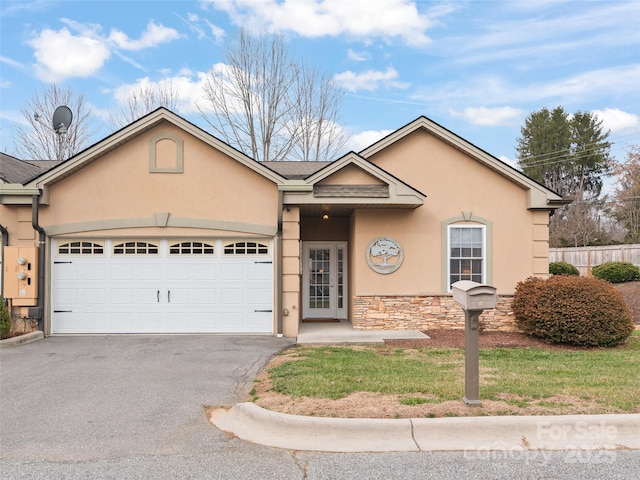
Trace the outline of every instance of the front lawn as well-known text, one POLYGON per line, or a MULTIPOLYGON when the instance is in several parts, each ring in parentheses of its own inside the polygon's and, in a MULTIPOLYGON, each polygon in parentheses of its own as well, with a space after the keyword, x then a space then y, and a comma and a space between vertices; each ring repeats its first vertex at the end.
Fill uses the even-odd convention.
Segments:
POLYGON ((291 348, 275 358, 258 381, 253 392, 256 403, 265 407, 292 413, 329 416, 373 416, 388 417, 460 415, 604 413, 640 413, 640 331, 635 331, 626 344, 615 348, 601 349, 505 348, 480 349, 480 397, 484 405, 480 408, 468 407, 460 401, 464 394, 464 349, 400 348, 388 346, 302 346, 291 348), (379 415, 374 414, 377 406, 381 411, 379 415))

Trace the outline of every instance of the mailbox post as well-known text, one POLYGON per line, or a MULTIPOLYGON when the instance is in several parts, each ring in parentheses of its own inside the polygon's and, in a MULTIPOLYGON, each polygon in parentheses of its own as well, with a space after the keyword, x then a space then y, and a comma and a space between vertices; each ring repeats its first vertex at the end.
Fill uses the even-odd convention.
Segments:
POLYGON ((482 403, 479 398, 479 317, 483 310, 495 308, 497 298, 496 288, 466 280, 462 280, 452 284, 453 300, 462 307, 465 313, 465 393, 464 402, 470 406, 481 406, 482 403))

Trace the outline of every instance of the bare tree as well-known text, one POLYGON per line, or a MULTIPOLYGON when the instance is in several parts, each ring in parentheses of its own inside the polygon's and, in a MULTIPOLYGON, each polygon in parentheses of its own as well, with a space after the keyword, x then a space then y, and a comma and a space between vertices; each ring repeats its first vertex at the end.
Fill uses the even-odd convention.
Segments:
POLYGON ((336 84, 329 75, 307 65, 301 65, 295 87, 295 101, 293 107, 293 122, 290 134, 295 140, 291 153, 291 159, 307 161, 323 161, 331 159, 344 148, 347 138, 339 124, 339 110, 344 94, 344 90, 336 84))
POLYGON ((21 110, 27 124, 16 127, 17 144, 15 153, 16 157, 27 160, 51 160, 64 161, 89 145, 92 133, 89 125, 92 115, 92 108, 86 104, 82 93, 75 95, 71 88, 62 88, 52 84, 40 93, 36 93, 21 110), (63 105, 67 106, 72 112, 73 120, 65 136, 59 136, 53 129, 52 120, 53 114, 56 108, 63 105))
POLYGON ((216 65, 209 73, 204 85, 204 103, 198 106, 203 117, 220 137, 253 158, 259 161, 277 161, 291 159, 319 160, 344 144, 344 140, 340 140, 341 131, 336 124, 337 114, 343 95, 339 87, 324 75, 303 65, 291 55, 282 37, 277 35, 264 34, 254 38, 242 28, 236 39, 226 46, 226 65, 216 65))
POLYGON ((172 79, 166 79, 154 84, 147 81, 142 81, 131 89, 123 100, 119 111, 109 113, 109 120, 113 128, 120 128, 133 122, 152 111, 160 107, 164 107, 173 111, 177 110, 179 103, 179 92, 177 87, 172 79))
POLYGON ((614 194, 614 198, 613 215, 622 225, 626 232, 625 240, 631 243, 635 243, 640 242, 640 146, 635 146, 627 155, 626 161, 617 165, 615 172, 618 176, 619 183, 614 194))

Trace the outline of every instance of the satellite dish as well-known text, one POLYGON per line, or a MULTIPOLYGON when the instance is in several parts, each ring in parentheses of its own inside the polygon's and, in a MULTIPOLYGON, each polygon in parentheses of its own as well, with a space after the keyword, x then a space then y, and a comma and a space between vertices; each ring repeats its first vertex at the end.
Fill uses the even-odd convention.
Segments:
POLYGON ((66 134, 68 127, 71 125, 73 116, 71 110, 66 106, 58 106, 54 112, 52 121, 53 127, 57 134, 66 134))

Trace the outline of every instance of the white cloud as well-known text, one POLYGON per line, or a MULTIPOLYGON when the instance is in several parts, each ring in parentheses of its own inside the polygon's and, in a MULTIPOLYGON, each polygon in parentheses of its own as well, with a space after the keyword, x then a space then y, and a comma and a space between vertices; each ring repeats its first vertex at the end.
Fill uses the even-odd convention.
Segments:
POLYGON ((365 61, 370 59, 371 55, 366 52, 357 52, 349 48, 347 52, 347 55, 350 60, 359 61, 365 61))
POLYGON ((640 116, 620 110, 616 108, 604 108, 606 109, 592 111, 601 121, 602 119, 604 129, 614 132, 631 128, 636 128, 640 127, 640 116))
POLYGON ((498 157, 501 161, 512 167, 516 169, 518 169, 517 161, 506 156, 502 155, 503 156, 498 157))
POLYGON ((346 146, 347 150, 358 152, 366 148, 390 134, 394 130, 368 130, 352 135, 349 139, 346 146))
POLYGON ((496 107, 492 108, 486 107, 471 107, 465 108, 461 113, 454 110, 450 110, 451 115, 455 117, 459 117, 463 118, 472 124, 486 126, 518 125, 525 114, 522 110, 507 106, 505 107, 496 107))
POLYGON ((87 36, 75 36, 65 27, 58 31, 47 29, 43 30, 39 35, 28 42, 34 49, 34 54, 37 60, 36 73, 41 80, 48 82, 58 82, 70 77, 89 77, 102 67, 111 54, 104 42, 87 36))
POLYGON ((340 83, 346 89, 350 91, 366 90, 373 91, 383 86, 389 88, 408 88, 409 84, 405 82, 401 82, 397 81, 398 73, 393 67, 388 67, 386 71, 374 70, 369 70, 359 73, 355 73, 349 70, 335 75, 334 80, 340 83))
POLYGON ((112 54, 116 53, 119 57, 138 68, 143 68, 138 63, 122 54, 119 50, 135 51, 156 46, 176 39, 180 36, 176 30, 162 26, 150 21, 139 39, 135 40, 129 39, 127 35, 118 30, 113 29, 108 37, 102 34, 100 25, 94 24, 85 24, 68 19, 61 19, 66 26, 57 31, 50 29, 44 29, 27 42, 34 50, 34 55, 37 62, 35 66, 37 77, 46 82, 57 82, 73 77, 89 77, 101 69, 112 54))
POLYGON ((0 80, 0 88, 8 88, 12 86, 12 82, 8 80, 0 80))
POLYGON ((206 19, 202 19, 199 15, 192 13, 188 13, 186 18, 182 17, 174 12, 174 15, 181 19, 189 28, 192 32, 196 33, 198 39, 202 39, 204 38, 211 39, 205 30, 207 29, 214 38, 216 42, 222 39, 226 34, 223 29, 206 19), (200 25, 204 23, 204 27, 200 25))
POLYGON ((222 39, 225 35, 225 31, 221 28, 205 19, 204 21, 208 28, 209 28, 210 32, 214 37, 216 41, 218 41, 222 39))
POLYGON ((316 37, 345 35, 361 39, 380 38, 388 39, 399 38, 407 45, 419 47, 427 44, 431 41, 424 32, 435 23, 427 15, 419 12, 416 2, 409 0, 324 0, 310 1, 288 0, 281 1, 275 0, 205 0, 209 4, 219 10, 225 11, 236 25, 241 25, 254 32, 261 33, 265 30, 274 31, 290 31, 305 37, 316 37))
POLYGON ((13 67, 18 68, 22 68, 23 66, 21 63, 7 57, 0 55, 0 63, 4 63, 13 67))
POLYGON ((157 46, 160 44, 170 42, 179 38, 179 34, 175 29, 163 26, 150 21, 139 39, 135 40, 130 40, 126 34, 116 29, 112 29, 109 36, 109 40, 113 42, 120 48, 124 50, 138 51, 143 49, 157 46))
POLYGON ((197 111, 196 102, 200 101, 202 97, 202 91, 205 73, 198 73, 194 76, 187 74, 181 73, 173 77, 167 77, 157 81, 153 81, 147 77, 142 78, 131 84, 122 85, 113 91, 113 95, 120 106, 125 105, 132 92, 137 92, 151 90, 165 91, 170 89, 176 92, 178 97, 178 112, 184 115, 196 113, 197 111))

